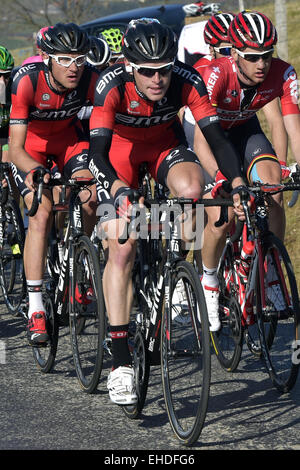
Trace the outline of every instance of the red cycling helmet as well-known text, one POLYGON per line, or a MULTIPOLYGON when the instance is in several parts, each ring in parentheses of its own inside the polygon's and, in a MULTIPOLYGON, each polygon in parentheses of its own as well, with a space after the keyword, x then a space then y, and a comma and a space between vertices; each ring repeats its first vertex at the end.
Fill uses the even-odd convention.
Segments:
POLYGON ((228 13, 224 13, 220 12, 212 16, 207 22, 204 28, 204 37, 205 43, 210 45, 215 46, 221 42, 229 42, 228 31, 231 22, 234 18, 236 14, 228 13))
POLYGON ((274 46, 277 42, 277 33, 274 26, 268 17, 263 14, 256 11, 244 11, 236 15, 229 28, 229 39, 233 47, 240 49, 247 47, 256 48, 265 48, 274 46))

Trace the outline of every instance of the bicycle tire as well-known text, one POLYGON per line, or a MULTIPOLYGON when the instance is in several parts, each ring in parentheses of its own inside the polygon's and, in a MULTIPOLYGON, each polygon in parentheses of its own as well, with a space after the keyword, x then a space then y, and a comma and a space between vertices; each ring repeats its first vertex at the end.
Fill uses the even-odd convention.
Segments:
POLYGON ((243 342, 243 329, 241 321, 241 310, 238 299, 239 287, 237 283, 237 276, 234 263, 234 252, 233 245, 229 240, 224 249, 219 264, 218 271, 219 287, 220 291, 219 302, 219 311, 221 324, 221 328, 215 332, 211 332, 211 339, 216 356, 222 368, 228 372, 233 372, 237 368, 241 358, 243 342))
POLYGON ((76 300, 75 292, 72 293, 73 303, 71 298, 69 319, 70 323, 70 334, 75 368, 78 380, 81 387, 86 393, 94 393, 97 388, 102 370, 103 358, 103 345, 105 338, 105 311, 101 277, 98 256, 94 246, 88 237, 84 235, 79 237, 76 243, 74 259, 74 286, 76 285, 81 292, 86 292, 88 288, 92 288, 92 297, 90 304, 85 304, 80 301, 76 300))
POLYGON ((25 239, 25 232, 22 218, 18 204, 13 199, 9 199, 2 209, 2 215, 1 222, 2 228, 3 244, 0 251, 0 282, 5 303, 9 311, 14 315, 18 314, 23 300, 26 294, 26 284, 23 260, 23 255, 25 239))
POLYGON ((143 333, 139 328, 134 336, 133 347, 133 362, 135 374, 135 378, 136 390, 138 398, 137 403, 132 405, 126 405, 122 406, 122 410, 127 417, 131 419, 135 419, 139 417, 144 406, 146 398, 150 373, 150 362, 149 357, 146 346, 145 338, 143 333))
POLYGON ((300 336, 300 307, 296 280, 288 253, 283 243, 274 234, 270 234, 263 243, 263 261, 260 272, 258 265, 255 298, 256 302, 257 318, 263 355, 268 373, 275 388, 281 393, 286 393, 292 389, 297 379, 299 364, 296 354, 300 336), (261 272, 263 276, 265 300, 265 308, 263 308, 261 281, 261 272))
POLYGON ((153 240, 149 240, 139 239, 137 245, 137 253, 135 263, 132 272, 133 289, 135 294, 135 302, 133 310, 135 328, 134 337, 132 344, 132 350, 133 362, 135 373, 135 383, 138 399, 136 404, 122 406, 123 411, 128 418, 135 419, 140 416, 145 403, 148 387, 151 366, 150 353, 148 349, 149 344, 146 338, 147 323, 149 326, 151 312, 148 304, 152 305, 154 292, 154 287, 157 283, 157 277, 156 269, 150 269, 150 263, 155 264, 156 257, 150 255, 155 253, 153 240), (140 320, 137 320, 137 314, 140 315, 140 320))
POLYGON ((59 327, 57 315, 55 311, 52 299, 49 293, 45 292, 43 295, 43 303, 45 307, 46 319, 46 328, 49 336, 49 340, 44 344, 40 346, 36 347, 32 347, 33 355, 37 366, 40 371, 44 373, 48 373, 52 371, 54 366, 57 350, 59 334, 59 327))
POLYGON ((205 299, 199 277, 191 264, 186 261, 177 261, 173 268, 172 273, 171 292, 165 291, 162 316, 161 335, 161 367, 164 398, 171 427, 176 437, 183 445, 190 446, 199 438, 205 420, 208 404, 210 384, 210 345, 209 324, 205 299), (185 306, 179 311, 174 299, 174 292, 180 281, 184 287, 185 306), (177 320, 181 316, 179 324, 177 320))

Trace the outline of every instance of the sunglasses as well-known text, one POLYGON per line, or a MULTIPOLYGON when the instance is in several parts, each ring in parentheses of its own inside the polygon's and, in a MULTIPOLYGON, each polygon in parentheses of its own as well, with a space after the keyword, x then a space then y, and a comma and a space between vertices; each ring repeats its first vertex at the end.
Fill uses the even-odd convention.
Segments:
POLYGON ((134 69, 138 71, 138 73, 146 77, 150 78, 154 76, 157 71, 161 76, 165 76, 169 74, 172 70, 174 65, 174 62, 170 62, 165 65, 157 67, 153 67, 149 66, 145 67, 146 66, 141 66, 131 63, 130 64, 134 69))
POLYGON ((70 67, 73 62, 75 62, 77 66, 78 67, 83 66, 86 62, 86 55, 81 55, 74 58, 67 56, 59 56, 51 54, 49 54, 49 57, 54 58, 57 63, 58 64, 64 67, 70 67))
POLYGON ((0 77, 3 77, 7 79, 10 78, 11 72, 12 71, 7 71, 9 72, 0 72, 0 77))
POLYGON ((225 47, 214 47, 214 50, 220 54, 224 56, 230 56, 231 54, 231 52, 232 46, 227 46, 225 47))
POLYGON ((257 52, 245 53, 237 49, 236 50, 237 54, 246 60, 253 63, 257 62, 261 59, 265 61, 266 61, 272 58, 272 55, 274 51, 274 48, 264 52, 257 52))

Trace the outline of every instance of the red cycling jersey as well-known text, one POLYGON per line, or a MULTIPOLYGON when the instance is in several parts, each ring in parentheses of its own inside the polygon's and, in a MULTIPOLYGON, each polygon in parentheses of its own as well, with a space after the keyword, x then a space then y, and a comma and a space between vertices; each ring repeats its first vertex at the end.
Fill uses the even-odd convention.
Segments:
POLYGON ((119 178, 131 185, 133 181, 133 166, 138 160, 155 162, 155 172, 164 158, 185 138, 178 116, 178 112, 184 105, 189 106, 196 121, 203 130, 218 122, 216 111, 210 104, 205 86, 201 76, 191 67, 176 60, 172 73, 170 85, 164 97, 158 102, 151 101, 141 94, 136 87, 132 74, 126 70, 125 64, 118 63, 101 74, 96 87, 94 107, 90 120, 90 168, 92 172, 104 186, 109 189, 115 179, 119 178))
POLYGON ((48 68, 42 63, 32 63, 20 68, 14 75, 11 94, 12 98, 12 105, 10 119, 10 126, 21 124, 27 125, 27 132, 25 148, 29 155, 40 163, 45 164, 47 154, 51 155, 59 165, 60 171, 69 159, 85 150, 86 154, 88 149, 88 138, 84 136, 80 122, 77 116, 79 110, 88 103, 93 103, 95 84, 99 76, 98 71, 88 65, 85 66, 83 74, 77 87, 61 93, 54 89, 50 84, 48 68))
POLYGON ((166 134, 174 133, 172 126, 175 122, 179 122, 177 115, 180 108, 184 105, 188 105, 192 111, 197 122, 204 120, 203 125, 208 124, 211 117, 216 116, 216 112, 210 105, 205 87, 200 77, 189 67, 177 61, 174 67, 171 83, 165 96, 158 102, 149 101, 138 92, 131 74, 127 73, 124 65, 119 64, 105 73, 98 83, 95 96, 95 104, 91 118, 90 127, 92 132, 99 128, 104 128, 112 130, 121 137, 134 141, 156 143, 161 137, 165 138, 166 134))
POLYGON ((244 94, 242 87, 237 74, 237 65, 232 57, 226 57, 215 60, 210 66, 202 67, 201 74, 206 84, 207 89, 212 105, 215 106, 223 128, 228 129, 232 127, 240 125, 249 119, 260 109, 266 104, 278 96, 281 101, 282 115, 293 114, 299 114, 297 82, 297 75, 294 68, 289 64, 278 58, 273 58, 269 72, 266 78, 257 88, 256 94, 247 108, 241 111, 241 105, 244 94))
POLYGON ((211 65, 213 60, 214 60, 211 55, 207 55, 205 56, 200 58, 193 66, 201 75, 202 68, 207 66, 211 65))

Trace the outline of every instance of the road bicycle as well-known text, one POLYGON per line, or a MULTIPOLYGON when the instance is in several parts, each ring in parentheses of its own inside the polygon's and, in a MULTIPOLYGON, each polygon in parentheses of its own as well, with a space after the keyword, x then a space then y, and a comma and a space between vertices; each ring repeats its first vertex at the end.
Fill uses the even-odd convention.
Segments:
POLYGON ((245 224, 238 224, 239 228, 233 236, 228 238, 219 263, 218 274, 220 286, 220 305, 219 309, 221 324, 221 329, 217 332, 211 334, 214 348, 217 358, 224 369, 231 372, 236 369, 240 361, 244 339, 249 349, 255 356, 263 358, 267 370, 273 384, 279 392, 284 393, 290 391, 296 382, 299 365, 297 358, 297 350, 299 346, 300 328, 300 310, 298 290, 291 260, 283 243, 269 230, 268 219, 268 204, 269 196, 280 192, 300 190, 300 179, 277 185, 257 184, 247 188, 254 197, 254 211, 250 211, 246 196, 243 203, 246 219, 245 224), (241 275, 241 250, 246 239, 253 242, 253 251, 247 276, 241 275), (241 237, 243 232, 245 236, 243 241, 241 237))
POLYGON ((46 373, 51 371, 54 365, 58 345, 59 327, 69 325, 72 350, 75 369, 80 386, 86 393, 93 393, 97 388, 102 369, 105 314, 104 302, 100 269, 96 250, 90 239, 84 232, 83 226, 82 205, 88 201, 89 196, 82 202, 80 198, 81 191, 89 191, 88 187, 96 183, 93 179, 83 178, 73 178, 66 180, 51 178, 47 186, 43 182, 44 170, 35 174, 38 187, 34 197, 32 206, 28 212, 30 217, 35 214, 41 197, 43 187, 52 188, 59 185, 64 193, 65 188, 69 189, 70 194, 68 203, 59 203, 53 207, 54 213, 61 211, 67 211, 68 221, 63 240, 58 240, 55 225, 53 225, 50 237, 47 258, 47 269, 48 275, 45 280, 46 287, 44 297, 47 320, 47 329, 50 339, 44 346, 33 347, 33 353, 38 366, 41 371, 46 373), (58 251, 58 241, 63 245, 61 258, 58 251))
MULTIPOLYGON (((183 445, 192 445, 198 438, 204 424, 208 404, 210 384, 210 345, 209 324, 205 299, 199 276, 192 263, 187 261, 182 255, 178 224, 184 208, 196 207, 196 202, 190 199, 167 197, 160 185, 152 184, 150 175, 144 169, 140 193, 144 196, 145 224, 141 224, 141 235, 138 239, 136 260, 133 270, 133 284, 135 299, 135 332, 132 346, 138 399, 137 404, 122 406, 124 413, 131 419, 139 416, 145 403, 151 366, 160 365, 161 369, 164 398, 171 427, 176 436, 183 445)), ((120 237, 120 242, 126 242, 128 233, 135 232, 137 215, 141 207, 134 204, 134 212, 127 234, 120 237)), ((223 205, 229 205, 227 201, 222 200, 223 205)), ((218 201, 212 201, 212 205, 218 205, 218 201)))
POLYGON ((1 183, 0 200, 0 282, 5 303, 8 309, 13 315, 17 315, 19 312, 26 293, 26 284, 23 263, 23 254, 25 239, 25 233, 22 215, 18 204, 13 197, 13 191, 11 182, 12 168, 10 163, 4 162, 0 162, 0 179, 1 183))

